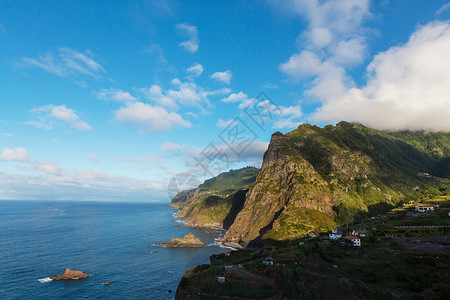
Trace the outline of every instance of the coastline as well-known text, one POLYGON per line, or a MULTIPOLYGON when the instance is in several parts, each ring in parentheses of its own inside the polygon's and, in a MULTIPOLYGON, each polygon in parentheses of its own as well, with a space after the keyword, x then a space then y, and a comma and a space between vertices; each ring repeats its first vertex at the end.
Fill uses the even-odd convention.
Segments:
POLYGON ((180 211, 178 208, 173 207, 169 205, 169 207, 177 211, 173 213, 172 214, 172 215, 177 223, 183 223, 180 225, 175 225, 173 226, 180 227, 186 227, 199 229, 203 230, 207 233, 209 233, 208 229, 219 231, 220 231, 220 234, 215 238, 215 242, 211 244, 207 245, 209 246, 213 246, 214 245, 218 246, 222 248, 227 248, 233 250, 246 249, 240 245, 236 243, 229 242, 225 243, 219 241, 225 235, 226 231, 227 230, 222 227, 210 226, 201 225, 197 224, 191 224, 190 222, 186 221, 179 215, 180 211))

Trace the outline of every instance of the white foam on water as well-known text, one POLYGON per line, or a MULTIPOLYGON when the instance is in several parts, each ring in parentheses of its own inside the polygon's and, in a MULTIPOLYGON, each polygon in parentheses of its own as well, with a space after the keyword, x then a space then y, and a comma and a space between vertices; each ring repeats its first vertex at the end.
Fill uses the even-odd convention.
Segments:
POLYGON ((40 283, 44 283, 52 281, 53 280, 48 277, 45 278, 39 279, 37 279, 40 283))
POLYGON ((176 215, 178 214, 177 213, 180 211, 173 213, 172 214, 173 218, 174 216, 175 222, 176 222, 184 224, 187 224, 187 222, 182 221, 180 217, 176 215))
POLYGON ((210 246, 217 246, 223 248, 234 250, 238 250, 237 249, 229 246, 223 245, 225 244, 218 242, 216 239, 216 241, 210 244, 207 245, 210 246))

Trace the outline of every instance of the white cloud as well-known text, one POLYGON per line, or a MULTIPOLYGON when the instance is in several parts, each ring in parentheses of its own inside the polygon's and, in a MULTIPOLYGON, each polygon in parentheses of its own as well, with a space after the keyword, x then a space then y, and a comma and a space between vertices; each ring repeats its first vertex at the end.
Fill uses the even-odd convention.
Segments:
POLYGON ((91 130, 91 128, 86 122, 82 121, 74 110, 66 107, 65 105, 61 105, 57 106, 53 105, 48 105, 33 109, 29 112, 31 112, 37 115, 39 121, 30 121, 26 123, 47 130, 52 129, 54 124, 58 122, 62 122, 67 124, 72 127, 84 131, 91 130))
MULTIPOLYGON (((377 129, 388 130, 413 130, 450 131, 450 126, 450 76, 450 61, 447 56, 450 51, 450 21, 435 22, 418 28, 407 43, 390 49, 377 55, 367 67, 367 82, 359 88, 347 72, 351 68, 362 64, 367 56, 367 35, 371 31, 364 26, 364 21, 371 17, 369 0, 349 0, 323 1, 293 0, 288 3, 277 1, 281 6, 285 6, 308 21, 307 29, 299 35, 301 49, 295 53, 284 63, 280 64, 280 70, 293 80, 312 78, 304 95, 321 102, 322 106, 314 113, 306 118, 313 121, 336 122, 341 120, 356 121, 377 129)), ((292 126, 296 123, 286 118, 275 124, 275 127, 292 126)))
POLYGON ((98 171, 91 169, 87 168, 89 169, 85 169, 78 173, 78 176, 85 179, 89 179, 93 180, 104 179, 108 178, 109 176, 106 171, 102 169, 98 171))
MULTIPOLYGON (((110 176, 104 169, 96 170, 90 168, 81 170, 72 169, 71 171, 63 170, 57 163, 50 161, 40 161, 31 159, 29 153, 23 148, 19 148, 11 149, 5 148, 0 153, 0 160, 19 161, 28 163, 31 168, 27 169, 20 167, 21 170, 31 171, 28 175, 9 173, 0 171, 0 199, 23 199, 32 200, 37 199, 72 200, 118 200, 131 199, 148 201, 166 199, 167 194, 163 193, 167 179, 164 175, 157 180, 143 180, 125 177, 110 176), (155 199, 156 194, 158 198, 155 199)), ((133 162, 148 161, 162 161, 162 157, 150 156, 145 158, 136 158, 133 162)))
MULTIPOLYGON (((241 153, 237 153, 227 145, 223 144, 218 144, 214 143, 214 147, 220 155, 216 158, 224 162, 220 164, 223 169, 222 172, 227 170, 224 166, 232 167, 233 164, 252 161, 257 160, 262 160, 264 152, 267 150, 269 143, 265 142, 254 141, 246 146, 246 147, 241 153)), ((202 158, 202 152, 205 149, 201 149, 192 147, 187 147, 185 151, 186 158, 190 164, 197 165, 199 161, 206 162, 202 158), (197 159, 192 158, 197 156, 197 159)))
POLYGON ((223 95, 229 93, 230 89, 223 89, 208 91, 192 82, 181 82, 178 78, 172 79, 172 83, 177 88, 164 91, 160 85, 153 85, 149 88, 138 89, 145 97, 162 106, 173 109, 177 109, 181 106, 190 106, 197 107, 204 111, 211 106, 209 99, 210 96, 219 95, 223 95))
POLYGON ((203 73, 203 69, 204 70, 202 65, 198 63, 197 63, 186 69, 186 72, 193 75, 194 77, 198 77, 203 73))
POLYGON ((181 47, 192 54, 198 51, 199 44, 198 31, 196 26, 194 26, 187 24, 176 24, 176 29, 183 34, 189 39, 187 40, 182 42, 178 45, 181 47))
POLYGON ((167 199, 167 194, 165 190, 167 178, 164 177, 157 180, 143 180, 127 177, 110 176, 103 170, 97 170, 87 169, 79 171, 66 172, 62 171, 58 174, 57 168, 46 167, 45 171, 34 175, 23 175, 3 173, 0 172, 0 199, 21 199, 32 200, 36 199, 67 200, 85 200, 90 201, 94 200, 119 201, 124 201, 124 199, 132 199, 142 201, 150 201, 167 199))
POLYGON ((220 145, 218 146, 221 152, 221 153, 225 154, 228 160, 234 162, 243 162, 251 160, 262 160, 264 154, 268 147, 269 143, 265 142, 254 141, 248 145, 242 153, 237 154, 236 152, 226 145, 220 145))
POLYGON ((102 89, 96 94, 98 98, 98 99, 103 100, 110 101, 123 102, 134 101, 137 99, 134 97, 128 92, 123 91, 119 89, 115 89, 111 88, 109 89, 102 89))
POLYGON ((390 130, 411 130, 450 131, 450 75, 450 60, 448 59, 450 51, 450 22, 435 22, 419 27, 406 44, 394 47, 376 56, 367 68, 368 78, 366 85, 361 88, 349 86, 344 82, 342 77, 334 76, 336 87, 324 85, 310 92, 319 99, 324 103, 313 116, 313 120, 321 120, 332 121, 345 120, 356 121, 377 129, 390 130))
POLYGON ((226 120, 225 121, 221 119, 220 118, 216 124, 217 127, 221 128, 225 128, 234 123, 236 121, 232 119, 226 120))
MULTIPOLYGON (((301 48, 299 52, 292 54, 288 61, 280 65, 280 70, 295 81, 302 79, 306 76, 327 76, 326 72, 330 70, 335 72, 342 67, 351 67, 362 63, 367 55, 367 45, 365 35, 367 29, 363 27, 363 21, 367 18, 371 16, 369 0, 346 0, 324 1, 313 0, 309 1, 303 0, 292 0, 288 2, 277 2, 288 8, 291 11, 307 19, 309 23, 307 29, 300 34, 301 48)), ((319 77, 318 83, 322 81, 319 77)), ((317 81, 312 83, 317 84, 317 81)))
POLYGON ((161 86, 157 85, 153 85, 149 88, 143 88, 139 89, 139 93, 140 91, 147 99, 151 100, 157 104, 166 107, 174 109, 178 109, 178 105, 176 104, 176 100, 169 97, 163 94, 163 92, 161 86))
POLYGON ((160 151, 165 152, 170 152, 178 150, 181 148, 181 145, 177 143, 166 142, 161 146, 160 151))
POLYGON ((184 106, 197 106, 202 103, 209 106, 208 93, 194 83, 188 82, 180 82, 179 80, 172 82, 178 86, 178 90, 170 89, 167 92, 167 96, 184 106))
POLYGON ((230 94, 228 97, 222 99, 221 101, 225 103, 232 103, 239 102, 243 102, 249 99, 247 95, 241 91, 242 92, 230 94))
POLYGON ((211 75, 210 78, 214 79, 214 80, 228 84, 230 84, 232 76, 232 74, 230 70, 226 70, 228 71, 220 72, 216 72, 211 75))
POLYGON ((450 2, 445 4, 440 8, 439 7, 438 11, 436 11, 436 15, 438 16, 445 12, 446 11, 450 9, 450 2))
POLYGON ((280 106, 281 112, 281 116, 275 123, 273 127, 273 128, 278 129, 283 129, 285 128, 290 129, 297 128, 302 122, 301 120, 303 116, 303 114, 299 105, 295 105, 297 106, 281 107, 280 106))
POLYGON ((82 53, 69 48, 60 48, 57 56, 51 53, 48 53, 44 55, 40 55, 37 59, 35 58, 23 57, 18 65, 22 67, 37 67, 54 74, 64 77, 82 75, 88 75, 94 77, 98 77, 105 71, 102 65, 97 62, 92 58, 93 54, 89 51, 82 53))
POLYGON ((0 154, 0 161, 7 161, 26 162, 30 162, 30 156, 28 152, 25 148, 3 148, 2 152, 0 154))
POLYGON ((288 61, 280 65, 280 70, 291 77, 292 79, 297 80, 301 79, 306 76, 311 76, 317 74, 318 69, 322 62, 316 53, 309 51, 304 50, 299 53, 296 53, 291 56, 288 61))
POLYGON ((61 175, 64 173, 63 172, 60 166, 53 162, 47 161, 43 161, 41 162, 36 162, 35 165, 35 169, 40 172, 49 174, 54 175, 61 175))
POLYGON ((305 40, 305 44, 312 48, 323 48, 337 41, 340 41, 349 37, 360 35, 364 30, 361 26, 365 18, 371 16, 370 9, 370 0, 338 0, 330 1, 308 0, 292 0, 287 2, 281 2, 284 4, 288 3, 287 5, 289 9, 301 16, 306 17, 309 22, 308 29, 301 34, 305 40))
POLYGON ((140 102, 134 102, 132 103, 127 103, 126 106, 121 108, 116 111, 115 116, 116 120, 127 123, 136 127, 143 131, 148 131, 152 132, 157 131, 164 131, 169 130, 175 127, 190 127, 193 125, 189 122, 184 120, 181 115, 174 112, 169 112, 162 107, 140 102))
POLYGON ((234 93, 230 94, 228 97, 221 99, 222 102, 227 103, 240 103, 239 106, 240 109, 243 109, 252 105, 255 101, 255 99, 251 98, 249 98, 247 94, 246 94, 241 91, 242 92, 236 93, 238 94, 234 93))

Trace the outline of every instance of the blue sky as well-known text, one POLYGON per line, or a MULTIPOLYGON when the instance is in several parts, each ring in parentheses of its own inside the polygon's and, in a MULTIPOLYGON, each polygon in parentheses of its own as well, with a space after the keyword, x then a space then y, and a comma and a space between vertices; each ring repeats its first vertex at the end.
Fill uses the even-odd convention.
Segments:
POLYGON ((1 1, 0 7, 0 199, 135 201, 169 201, 166 191, 185 188, 225 170, 249 166, 260 166, 271 135, 275 131, 287 132, 306 122, 321 126, 343 120, 359 122, 380 130, 415 130, 450 131, 450 3, 446 1, 409 0, 383 1, 356 0, 312 1, 154 1, 1 1), (189 176, 177 176, 180 172, 195 175, 183 184, 189 176))

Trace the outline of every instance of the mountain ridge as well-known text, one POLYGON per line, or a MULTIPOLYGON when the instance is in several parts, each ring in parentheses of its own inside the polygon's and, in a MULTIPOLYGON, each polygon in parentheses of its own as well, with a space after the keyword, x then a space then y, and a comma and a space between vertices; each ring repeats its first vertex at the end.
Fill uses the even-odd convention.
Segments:
MULTIPOLYGON (((276 131, 272 136, 268 149, 264 154, 262 167, 255 180, 248 188, 240 207, 221 242, 245 246, 257 246, 266 239, 282 240, 299 238, 311 231, 327 231, 336 226, 355 221, 360 218, 381 213, 405 201, 416 201, 428 195, 436 195, 447 192, 450 188, 449 180, 450 140, 450 133, 414 132, 384 132, 375 130, 356 123, 340 122, 336 126, 328 125, 322 128, 304 123, 296 129, 285 134, 276 131)), ((193 201, 199 195, 191 192, 186 200, 193 201)), ((190 205, 189 201, 185 201, 184 211, 190 205)), ((197 204, 197 214, 202 212, 197 204)))

